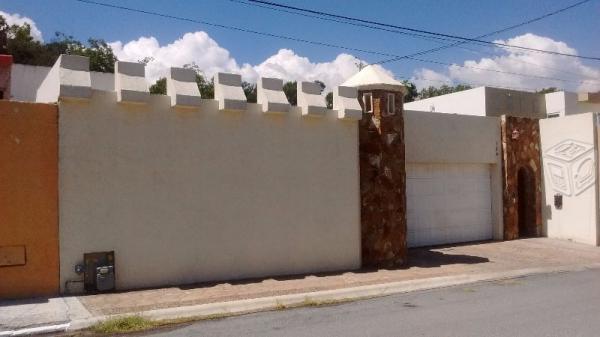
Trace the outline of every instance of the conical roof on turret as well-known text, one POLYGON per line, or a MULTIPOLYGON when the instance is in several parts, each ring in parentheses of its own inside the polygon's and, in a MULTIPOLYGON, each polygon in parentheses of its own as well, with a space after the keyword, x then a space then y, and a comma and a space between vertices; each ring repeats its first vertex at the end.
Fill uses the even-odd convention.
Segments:
POLYGON ((396 80, 386 73, 380 65, 368 65, 344 82, 341 86, 355 87, 360 90, 378 90, 399 91, 403 92, 406 90, 404 85, 400 82, 396 80))

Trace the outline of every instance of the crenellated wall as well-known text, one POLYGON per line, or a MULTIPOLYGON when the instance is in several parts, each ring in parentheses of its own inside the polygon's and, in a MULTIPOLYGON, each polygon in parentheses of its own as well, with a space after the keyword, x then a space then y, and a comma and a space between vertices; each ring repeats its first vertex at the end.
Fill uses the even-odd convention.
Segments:
MULTIPOLYGON (((62 83, 59 89, 59 177, 61 288, 63 292, 76 292, 82 290, 73 282, 82 278, 74 272, 75 265, 82 262, 84 252, 115 251, 117 289, 125 289, 286 274, 354 269, 360 267, 360 215, 357 119, 325 108, 316 116, 309 104, 297 107, 282 107, 279 82, 270 81, 261 87, 270 91, 258 94, 264 104, 250 104, 242 100, 239 76, 222 73, 215 77, 215 100, 201 99, 187 69, 172 70, 167 80, 168 95, 148 95, 138 65, 120 64, 115 77, 115 88, 121 92, 92 90, 87 98, 86 90, 72 89, 88 82, 84 72, 79 74, 68 73, 84 82, 62 83)), ((298 95, 314 95, 309 89, 298 95)))

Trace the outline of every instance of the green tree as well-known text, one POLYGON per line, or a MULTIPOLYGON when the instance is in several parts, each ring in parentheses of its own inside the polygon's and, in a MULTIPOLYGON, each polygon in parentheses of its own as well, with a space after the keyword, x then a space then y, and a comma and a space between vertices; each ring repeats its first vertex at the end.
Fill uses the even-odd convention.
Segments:
POLYGON ((329 92, 325 97, 326 105, 328 109, 333 109, 333 92, 329 92))
POLYGON ((256 103, 257 101, 257 88, 256 84, 248 83, 250 82, 243 81, 242 83, 242 87, 247 99, 247 102, 252 103, 256 103))
POLYGON ((558 91, 559 90, 555 87, 547 87, 549 88, 544 88, 536 92, 542 94, 550 93, 558 91))
POLYGON ((149 88, 150 94, 154 94, 165 95, 167 94, 167 90, 166 79, 167 78, 164 77, 160 78, 149 88))
POLYGON ((297 104, 297 82, 295 81, 289 81, 284 84, 283 89, 288 101, 292 106, 296 106, 297 104))
POLYGON ((52 40, 45 44, 35 40, 31 35, 31 27, 27 24, 9 26, 4 17, 0 17, 0 53, 12 54, 15 63, 45 66, 52 66, 61 54, 66 54, 86 56, 90 58, 90 70, 102 72, 114 72, 114 64, 117 60, 111 48, 104 40, 91 38, 84 44, 70 36, 57 32, 52 40))
POLYGON ((196 74, 196 81, 201 97, 205 99, 214 99, 214 77, 209 81, 205 78, 199 66, 194 62, 182 66, 185 68, 194 70, 196 74))
POLYGON ((411 102, 415 100, 419 95, 419 93, 417 89, 415 84, 404 79, 403 83, 406 87, 407 91, 404 97, 404 102, 411 102))
POLYGON ((461 91, 471 89, 472 87, 468 85, 459 84, 455 86, 442 85, 438 88, 431 86, 427 88, 423 88, 419 93, 418 98, 421 99, 429 98, 447 94, 461 91))

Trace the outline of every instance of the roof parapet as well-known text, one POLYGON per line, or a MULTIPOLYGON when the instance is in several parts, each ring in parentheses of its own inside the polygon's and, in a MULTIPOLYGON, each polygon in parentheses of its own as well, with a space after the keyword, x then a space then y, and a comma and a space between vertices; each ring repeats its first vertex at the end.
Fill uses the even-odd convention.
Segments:
POLYGON ((297 103, 301 110, 302 116, 313 116, 320 117, 325 115, 327 110, 324 98, 321 95, 321 88, 318 83, 302 81, 298 82, 297 93, 297 103))
POLYGON ((242 75, 218 72, 214 78, 214 98, 218 101, 219 111, 245 111, 247 107, 247 99, 241 85, 241 76, 242 75))
POLYGON ((362 109, 358 101, 358 89, 354 87, 339 86, 334 89, 333 95, 333 109, 337 111, 339 119, 360 120, 362 119, 362 109))
POLYGON ((75 55, 68 55, 62 54, 57 60, 38 89, 36 95, 36 102, 56 102, 60 99, 64 98, 79 99, 90 99, 92 90, 91 87, 91 79, 89 69, 89 58, 75 55))
POLYGON ((262 109, 263 113, 270 113, 281 114, 288 113, 291 107, 283 90, 283 80, 275 78, 267 78, 259 77, 257 84, 257 103, 262 105, 262 109))
POLYGON ((201 96, 196 81, 196 73, 191 69, 171 67, 166 80, 167 84, 167 94, 171 99, 171 106, 176 107, 198 107, 201 103, 201 96))
POLYGON ((145 65, 141 63, 117 61, 115 64, 115 90, 117 93, 117 101, 123 103, 147 103, 150 95, 148 86, 145 79, 145 65))

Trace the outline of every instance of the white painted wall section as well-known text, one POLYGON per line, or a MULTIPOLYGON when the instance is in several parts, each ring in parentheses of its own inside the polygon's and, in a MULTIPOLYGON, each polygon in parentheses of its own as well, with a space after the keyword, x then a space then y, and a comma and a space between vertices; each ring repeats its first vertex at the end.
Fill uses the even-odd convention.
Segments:
POLYGON ((592 113, 585 113, 571 116, 540 120, 540 131, 544 171, 544 197, 543 216, 544 226, 548 237, 566 239, 587 244, 598 245, 598 204, 597 195, 598 191, 597 174, 598 141, 597 136, 597 115, 592 113), (556 195, 562 196, 562 208, 556 207, 554 199, 556 195))
POLYGON ((91 79, 89 69, 89 59, 85 57, 73 55, 61 55, 48 73, 46 77, 42 82, 37 90, 36 99, 37 102, 57 102, 59 98, 65 98, 88 99, 91 95, 91 79))
POLYGON ((240 112, 246 110, 247 106, 247 99, 241 85, 241 77, 239 74, 217 73, 214 78, 214 96, 218 103, 220 111, 235 111, 240 112))
POLYGON ((297 103, 301 110, 303 116, 311 116, 320 117, 326 115, 327 109, 324 98, 321 94, 321 87, 317 83, 311 82, 299 81, 297 84, 297 103))
POLYGON ((362 109, 358 101, 358 90, 354 87, 339 86, 334 89, 333 94, 333 109, 338 112, 338 118, 342 119, 346 119, 359 120, 362 118, 362 109))
POLYGON ((257 103, 262 105, 262 111, 265 113, 288 113, 291 107, 283 90, 283 80, 275 78, 266 78, 262 77, 258 79, 257 86, 257 103))
POLYGON ((147 103, 150 95, 148 86, 145 77, 145 65, 140 63, 117 61, 115 64, 115 89, 117 93, 117 101, 123 103, 147 103))
POLYGON ((217 100, 203 100, 200 107, 193 109, 172 109, 169 96, 151 95, 147 104, 118 104, 115 92, 94 91, 90 102, 60 102, 60 168, 60 224, 61 288, 69 280, 81 279, 73 270, 87 252, 115 250, 117 289, 123 289, 286 274, 354 269, 360 267, 360 214, 357 121, 339 121, 337 114, 331 110, 321 118, 303 118, 299 107, 293 107, 288 114, 264 114, 259 104, 249 104, 245 113, 219 113, 217 100))
POLYGON ((407 110, 444 113, 453 114, 458 114, 478 116, 486 116, 485 93, 485 87, 478 87, 472 89, 440 96, 420 100, 412 102, 405 103, 403 107, 407 110))
POLYGON ((196 81, 196 73, 191 69, 179 68, 171 67, 166 79, 167 89, 167 94, 171 99, 171 105, 181 107, 198 107, 201 103, 201 99, 199 90, 196 81))

